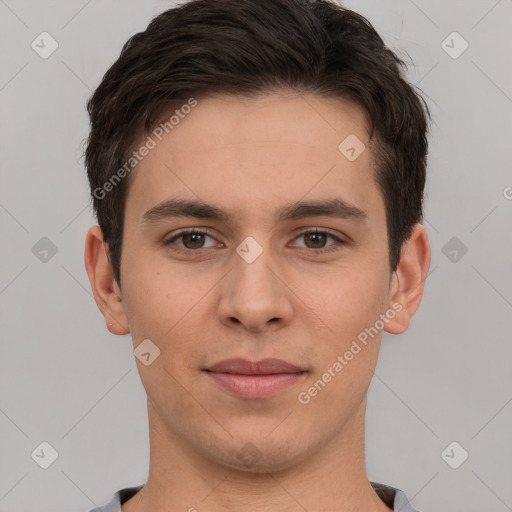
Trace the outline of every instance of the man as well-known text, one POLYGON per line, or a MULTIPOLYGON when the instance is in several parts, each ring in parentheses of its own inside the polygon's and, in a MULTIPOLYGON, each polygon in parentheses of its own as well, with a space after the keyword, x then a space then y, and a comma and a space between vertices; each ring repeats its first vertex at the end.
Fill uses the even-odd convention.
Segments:
POLYGON ((146 484, 118 491, 101 511, 145 512, 292 511, 414 511, 402 490, 369 481, 365 469, 364 434, 366 395, 377 360, 382 333, 402 334, 420 304, 431 252, 425 228, 421 225, 427 149, 427 109, 400 72, 401 63, 364 18, 335 4, 319 0, 195 0, 156 16, 145 30, 130 39, 87 104, 92 124, 86 151, 86 165, 99 226, 92 226, 86 238, 85 262, 94 296, 112 334, 131 335, 140 376, 147 394, 150 437, 150 469, 146 484))

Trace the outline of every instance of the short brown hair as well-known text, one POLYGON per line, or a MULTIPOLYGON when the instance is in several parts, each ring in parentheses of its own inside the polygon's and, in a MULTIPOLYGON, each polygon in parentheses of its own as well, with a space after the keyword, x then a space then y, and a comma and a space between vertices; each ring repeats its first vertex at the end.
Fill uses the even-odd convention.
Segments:
POLYGON ((362 16, 327 0, 193 0, 155 16, 144 31, 136 34, 125 43, 118 59, 108 70, 87 104, 91 127, 85 152, 85 161, 95 213, 107 244, 115 278, 119 286, 125 202, 129 179, 112 180, 129 158, 137 142, 151 131, 164 114, 178 102, 215 92, 251 96, 280 89, 352 99, 364 109, 370 122, 370 139, 376 164, 376 181, 383 196, 386 209, 390 267, 395 270, 400 258, 402 244, 410 237, 414 224, 422 220, 423 198, 426 171, 428 107, 423 99, 403 77, 404 62, 388 48, 370 23, 362 16))

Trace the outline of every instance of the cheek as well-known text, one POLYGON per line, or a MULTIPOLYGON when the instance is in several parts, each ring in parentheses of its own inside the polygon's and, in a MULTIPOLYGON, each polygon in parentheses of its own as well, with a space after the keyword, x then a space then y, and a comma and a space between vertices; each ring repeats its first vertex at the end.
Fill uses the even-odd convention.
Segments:
POLYGON ((183 273, 179 268, 164 264, 161 257, 142 255, 127 260, 126 267, 132 271, 126 277, 123 292, 123 301, 126 296, 125 309, 135 346, 146 338, 151 339, 162 351, 172 345, 174 354, 184 350, 191 345, 198 334, 203 323, 199 318, 211 297, 212 289, 219 277, 206 271, 201 276, 183 273))
MULTIPOLYGON (((386 289, 382 277, 366 275, 356 279, 353 274, 350 279, 339 279, 337 283, 332 282, 327 301, 317 303, 318 313, 326 327, 322 330, 326 336, 319 335, 321 342, 315 345, 315 349, 320 355, 320 361, 310 379, 302 389, 304 400, 311 400, 305 412, 323 414, 329 408, 331 416, 326 421, 336 424, 358 407, 365 396, 377 362, 382 332, 379 325, 375 326, 385 308, 386 289)), ((317 297, 325 295, 318 291, 317 297)))
POLYGON ((372 325, 386 306, 388 289, 387 284, 387 275, 384 269, 380 269, 375 265, 365 265, 359 268, 355 266, 340 270, 338 279, 332 275, 325 278, 323 287, 319 287, 315 293, 319 313, 326 318, 325 322, 334 332, 339 334, 344 339, 355 336, 363 329, 372 325))
POLYGON ((339 279, 330 281, 328 291, 317 291, 317 311, 326 327, 322 330, 325 334, 324 341, 315 347, 320 354, 321 362, 317 368, 311 382, 322 390, 315 402, 319 406, 331 403, 343 403, 349 408, 363 398, 370 381, 377 362, 382 332, 380 323, 376 324, 386 307, 387 288, 386 284, 387 275, 384 270, 375 267, 371 272, 365 265, 366 272, 344 272, 339 279))
POLYGON ((125 311, 135 344, 145 338, 158 339, 176 323, 183 314, 187 301, 188 290, 181 285, 178 273, 163 272, 155 259, 142 253, 130 252, 127 247, 127 256, 125 262, 125 267, 131 270, 122 276, 123 288, 123 300, 125 304, 125 311))

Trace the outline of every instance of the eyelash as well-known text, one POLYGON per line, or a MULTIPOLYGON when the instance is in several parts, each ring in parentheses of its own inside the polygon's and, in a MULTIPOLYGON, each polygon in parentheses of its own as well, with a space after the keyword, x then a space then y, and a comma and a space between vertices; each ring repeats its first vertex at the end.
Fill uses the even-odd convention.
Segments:
MULTIPOLYGON (((301 248, 310 251, 312 251, 316 254, 322 254, 329 253, 339 248, 338 245, 345 245, 348 243, 327 231, 323 231, 316 229, 307 230, 297 235, 295 238, 299 238, 311 234, 324 234, 333 239, 338 243, 333 244, 327 248, 321 249, 301 248)), ((192 234, 204 235, 213 238, 215 238, 207 232, 195 229, 190 229, 181 231, 168 240, 164 242, 164 246, 169 246, 177 240, 185 235, 192 234)), ((184 249, 175 247, 171 250, 189 255, 201 252, 204 248, 194 249, 184 249)))

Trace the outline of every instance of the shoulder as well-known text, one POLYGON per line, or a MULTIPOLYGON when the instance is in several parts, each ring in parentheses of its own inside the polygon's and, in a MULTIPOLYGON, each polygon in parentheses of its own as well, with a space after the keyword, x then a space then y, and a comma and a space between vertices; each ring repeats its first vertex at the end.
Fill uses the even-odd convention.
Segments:
POLYGON ((394 511, 407 512, 420 512, 420 511, 412 507, 405 493, 400 489, 383 484, 374 482, 370 482, 376 493, 383 502, 394 511))
POLYGON ((124 488, 116 492, 105 505, 90 510, 89 512, 122 512, 121 505, 128 500, 133 497, 136 493, 142 489, 143 484, 138 486, 132 487, 124 488))

